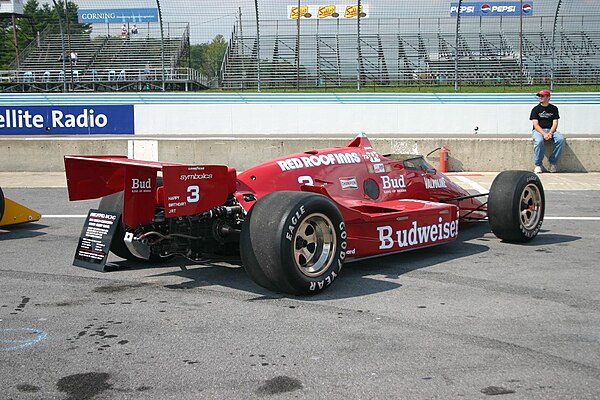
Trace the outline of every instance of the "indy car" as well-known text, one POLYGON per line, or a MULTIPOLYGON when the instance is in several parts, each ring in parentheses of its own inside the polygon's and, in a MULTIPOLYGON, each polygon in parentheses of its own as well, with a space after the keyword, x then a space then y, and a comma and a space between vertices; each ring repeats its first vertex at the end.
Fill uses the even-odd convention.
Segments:
POLYGON ((212 255, 239 253, 244 269, 255 283, 270 290, 292 294, 315 294, 327 289, 338 278, 345 263, 450 242, 457 238, 460 226, 467 222, 487 220, 493 233, 503 241, 516 243, 529 241, 536 237, 542 225, 545 208, 544 189, 538 176, 528 171, 503 171, 494 179, 489 193, 470 193, 456 184, 426 161, 422 155, 383 155, 374 149, 366 135, 360 134, 345 146, 309 151, 273 159, 239 173, 233 168, 222 165, 188 165, 166 162, 142 161, 120 156, 65 156, 65 167, 70 201, 101 198, 93 215, 101 220, 108 215, 115 222, 108 246, 112 253, 127 260, 143 260, 153 263, 174 256, 182 256, 196 262, 212 255))

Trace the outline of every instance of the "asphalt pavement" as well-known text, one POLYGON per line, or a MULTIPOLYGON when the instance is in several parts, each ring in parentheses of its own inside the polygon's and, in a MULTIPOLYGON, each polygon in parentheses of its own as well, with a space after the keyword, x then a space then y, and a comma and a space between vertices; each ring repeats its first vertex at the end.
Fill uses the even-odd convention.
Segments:
MULTIPOLYGON (((504 244, 492 234, 487 223, 477 223, 462 229, 456 241, 439 246, 345 265, 333 287, 314 297, 287 296, 260 288, 251 281, 236 258, 193 263, 177 258, 155 266, 128 262, 111 255, 112 272, 101 273, 71 266, 86 211, 97 205, 97 201, 68 202, 63 174, 0 174, 0 185, 8 197, 44 214, 39 222, 0 229, 0 398, 5 399, 314 399, 511 399, 596 399, 600 397, 600 276, 598 267, 600 230, 600 174, 542 174, 548 208, 541 233, 531 242, 523 245, 504 244)), ((495 173, 448 174, 468 190, 488 189, 495 173)))

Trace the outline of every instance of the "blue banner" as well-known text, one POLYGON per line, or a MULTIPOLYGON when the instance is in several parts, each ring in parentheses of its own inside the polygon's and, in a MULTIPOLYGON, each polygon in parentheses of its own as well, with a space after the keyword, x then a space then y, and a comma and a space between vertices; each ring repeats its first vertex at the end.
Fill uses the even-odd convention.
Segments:
MULTIPOLYGON (((521 12, 521 2, 511 1, 513 2, 461 2, 461 6, 460 13, 461 17, 466 16, 533 16, 533 1, 527 1, 522 3, 522 15, 521 12)), ((450 16, 456 17, 458 12, 458 3, 451 3, 450 8, 450 16)))
POLYGON ((134 134, 134 105, 99 105, 97 106, 0 106, 0 136, 5 135, 58 135, 81 134, 134 134))
POLYGON ((154 8, 131 8, 129 9, 83 9, 78 10, 78 23, 126 23, 159 22, 158 9, 154 8))

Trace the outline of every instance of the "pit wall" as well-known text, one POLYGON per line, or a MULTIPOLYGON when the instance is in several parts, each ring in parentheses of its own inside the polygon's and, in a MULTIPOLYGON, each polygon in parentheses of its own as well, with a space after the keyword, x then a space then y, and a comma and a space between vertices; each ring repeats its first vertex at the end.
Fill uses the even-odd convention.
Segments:
MULTIPOLYGON (((301 139, 287 138, 208 138, 152 139, 102 138, 72 139, 68 138, 46 139, 0 138, 0 163, 2 172, 39 171, 64 171, 63 155, 98 155, 103 154, 126 155, 139 159, 167 161, 194 164, 222 164, 234 167, 240 171, 264 161, 284 155, 319 148, 343 146, 351 139, 306 137, 301 139)), ((529 138, 416 138, 381 138, 371 135, 371 143, 382 154, 425 154, 444 145, 450 147, 448 171, 486 171, 495 172, 510 169, 520 169, 533 170, 533 144, 529 138)), ((570 138, 558 165, 562 172, 600 172, 600 138, 570 138)), ((434 166, 439 167, 439 150, 426 158, 434 166)))
MULTIPOLYGON (((0 171, 62 171, 64 154, 120 154, 144 159, 203 164, 226 164, 241 170, 271 158, 311 149, 344 145, 358 132, 365 131, 380 154, 401 153, 424 154, 444 145, 450 148, 449 171, 499 171, 507 169, 532 169, 533 147, 530 136, 529 112, 538 100, 532 94, 245 94, 14 94, 0 96, 0 107, 72 108, 77 109, 119 105, 119 118, 133 121, 133 129, 128 124, 126 136, 116 128, 110 135, 96 134, 90 128, 87 134, 68 134, 57 129, 46 129, 44 134, 24 135, 0 127, 0 171), (129 106, 133 115, 127 116, 129 106)), ((600 171, 600 130, 592 117, 600 112, 600 93, 561 93, 553 96, 552 103, 559 107, 561 115, 559 130, 567 137, 567 146, 559 163, 560 170, 573 172, 600 171)), ((439 152, 434 152, 427 158, 433 165, 438 166, 439 152)))

